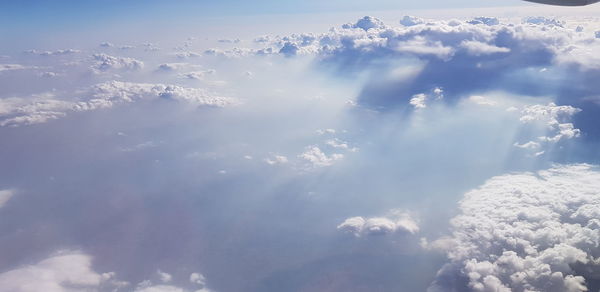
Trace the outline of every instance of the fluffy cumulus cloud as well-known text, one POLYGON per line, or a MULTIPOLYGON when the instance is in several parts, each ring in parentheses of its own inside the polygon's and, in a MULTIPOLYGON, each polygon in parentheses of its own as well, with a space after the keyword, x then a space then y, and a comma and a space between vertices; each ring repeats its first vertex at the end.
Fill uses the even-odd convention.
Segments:
POLYGON ((524 123, 528 123, 539 122, 545 125, 555 135, 550 137, 543 136, 538 138, 542 141, 551 142, 557 142, 563 139, 569 139, 578 137, 580 134, 580 130, 575 128, 574 127, 573 123, 568 122, 573 115, 581 111, 581 109, 570 106, 558 106, 553 103, 546 105, 534 105, 525 107, 522 111, 522 115, 519 120, 524 123))
POLYGON ((111 56, 103 53, 93 55, 93 57, 95 64, 91 67, 93 71, 99 73, 111 70, 139 70, 143 68, 144 64, 142 61, 137 60, 133 58, 111 56))
POLYGON ((155 284, 150 280, 146 280, 139 283, 136 286, 132 291, 137 292, 209 292, 214 291, 207 288, 206 285, 206 278, 201 274, 196 272, 189 274, 189 281, 185 286, 189 286, 188 288, 167 284, 173 280, 173 276, 170 274, 159 270, 157 272, 158 280, 162 284, 155 284))
POLYGON ((93 259, 90 255, 77 251, 60 251, 49 257, 34 264, 27 265, 0 273, 0 290, 4 291, 25 292, 43 291, 54 292, 89 291, 111 291, 162 292, 211 292, 206 286, 206 278, 201 273, 190 273, 189 282, 184 287, 166 284, 172 281, 172 275, 159 270, 157 274, 158 281, 163 284, 153 284, 151 280, 145 280, 135 285, 119 279, 115 272, 98 273, 93 268, 93 259))
POLYGON ((600 203, 600 172, 597 167, 581 164, 577 165, 558 165, 550 169, 534 173, 509 174, 491 178, 482 186, 467 193, 460 203, 461 214, 452 220, 453 235, 437 243, 437 247, 446 250, 448 257, 452 262, 439 272, 438 278, 428 291, 461 291, 460 287, 452 289, 450 284, 460 282, 448 279, 462 278, 471 291, 588 291, 587 284, 598 283, 600 239, 599 227, 600 203))
POLYGON ((419 231, 418 223, 412 217, 409 213, 396 210, 393 210, 388 216, 382 217, 377 217, 365 218, 360 216, 348 218, 343 222, 337 226, 337 229, 342 232, 352 234, 358 237, 366 235, 370 236, 383 235, 397 233, 402 233, 413 234, 419 231))
POLYGON ((323 167, 330 166, 337 161, 343 159, 345 155, 337 153, 334 153, 328 156, 317 146, 313 146, 306 147, 305 151, 298 156, 300 158, 309 164, 310 167, 323 167))
POLYGON ((409 102, 410 106, 411 105, 416 109, 423 109, 427 107, 428 101, 433 100, 439 100, 443 99, 443 90, 440 88, 436 88, 429 94, 421 93, 413 95, 410 99, 409 102))
MULTIPOLYGON (((407 17, 403 18, 400 26, 389 25, 374 17, 366 17, 321 34, 294 34, 287 36, 269 36, 260 39, 259 48, 237 48, 220 52, 224 56, 238 56, 281 54, 287 56, 306 55, 316 57, 319 63, 345 73, 368 72, 374 83, 366 85, 357 100, 369 106, 384 107, 406 103, 406 99, 435 87, 444 88, 450 100, 470 95, 476 95, 484 91, 501 90, 523 95, 543 96, 556 95, 561 99, 578 99, 595 95, 598 89, 595 85, 585 86, 574 86, 570 80, 587 80, 600 73, 600 60, 595 52, 600 48, 600 43, 591 30, 577 31, 561 21, 547 18, 527 18, 522 20, 481 17, 469 20, 442 20, 407 17), (400 66, 415 66, 414 74, 400 78, 393 74, 400 66), (558 78, 569 74, 573 78, 558 78)), ((595 23, 591 22, 585 25, 593 28, 595 23)), ((420 108, 423 104, 415 100, 420 108)))
POLYGON ((3 291, 28 292, 41 291, 56 292, 83 291, 116 290, 128 285, 127 283, 114 280, 114 273, 97 273, 92 268, 92 258, 88 255, 78 252, 62 252, 58 254, 43 260, 38 263, 7 271, 0 274, 0 286, 3 291))
POLYGON ((65 116, 70 112, 78 112, 109 108, 119 104, 128 103, 144 100, 161 99, 179 101, 198 106, 223 107, 237 103, 234 99, 215 95, 203 88, 189 88, 173 85, 138 83, 112 81, 94 85, 85 91, 80 93, 83 96, 72 99, 61 99, 53 93, 49 93, 26 98, 8 98, 0 100, 0 126, 18 126, 42 123, 65 116))
POLYGON ((259 42, 268 46, 259 50, 239 48, 229 51, 228 55, 255 53, 278 52, 286 55, 307 54, 317 54, 327 58, 341 58, 362 55, 356 62, 406 55, 428 58, 433 57, 447 61, 463 62, 467 60, 464 55, 471 55, 475 58, 493 54, 496 59, 516 60, 524 56, 538 54, 538 57, 521 64, 501 62, 503 66, 530 66, 542 62, 549 64, 552 60, 557 61, 572 62, 585 66, 597 62, 597 58, 584 53, 585 48, 595 47, 599 45, 592 33, 577 34, 572 29, 564 27, 559 20, 544 18, 527 18, 521 23, 500 20, 496 18, 480 17, 470 20, 453 20, 447 21, 430 19, 426 20, 406 15, 401 21, 402 26, 390 26, 375 17, 367 16, 353 23, 343 25, 341 29, 335 28, 324 34, 295 34, 283 37, 277 36, 262 37, 259 42), (584 62, 578 62, 583 55, 588 59, 584 62), (508 55, 509 51, 515 54, 508 55))

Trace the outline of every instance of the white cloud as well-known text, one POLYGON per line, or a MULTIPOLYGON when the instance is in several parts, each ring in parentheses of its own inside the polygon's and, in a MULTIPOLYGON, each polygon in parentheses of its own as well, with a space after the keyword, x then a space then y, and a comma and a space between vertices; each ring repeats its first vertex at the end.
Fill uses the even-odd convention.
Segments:
POLYGON ((447 243, 438 245, 445 249, 452 263, 442 270, 429 291, 447 291, 448 287, 444 280, 450 275, 467 278, 469 288, 475 291, 586 291, 584 275, 596 280, 600 269, 598 248, 600 241, 600 172, 597 168, 589 165, 558 165, 550 169, 534 173, 509 174, 492 178, 479 188, 468 192, 460 203, 461 213, 451 221, 453 232, 451 238, 442 238, 447 243))
POLYGON ((206 282, 205 276, 199 273, 191 273, 189 279, 190 283, 203 286, 207 283, 206 282))
POLYGON ((510 52, 510 48, 499 47, 482 42, 478 41, 472 41, 466 40, 461 42, 460 46, 465 49, 466 49, 469 54, 476 56, 488 55, 492 54, 501 53, 506 53, 510 52))
POLYGON ((352 234, 358 237, 365 235, 382 235, 396 233, 406 233, 413 234, 419 231, 419 228, 417 223, 408 213, 395 210, 385 217, 370 217, 372 218, 354 217, 348 218, 337 227, 338 230, 343 232, 352 234))
POLYGON ((199 88, 189 88, 173 85, 138 83, 133 83, 114 81, 94 85, 91 90, 92 96, 87 102, 78 104, 82 110, 89 106, 93 107, 97 103, 103 104, 108 103, 131 102, 142 99, 163 98, 184 101, 199 105, 207 106, 222 107, 233 104, 235 101, 230 98, 215 96, 203 89, 199 88))
POLYGON ((402 19, 400 27, 388 26, 376 18, 367 16, 354 23, 343 25, 342 29, 334 28, 323 34, 306 36, 298 34, 283 37, 277 36, 267 36, 256 39, 261 48, 236 48, 229 50, 208 50, 206 54, 229 56, 265 55, 279 52, 288 56, 312 54, 327 58, 341 58, 355 56, 352 52, 361 54, 360 62, 389 58, 393 56, 414 56, 425 59, 435 58, 450 62, 456 56, 463 58, 458 52, 463 51, 474 57, 478 57, 495 54, 510 58, 521 55, 526 56, 531 54, 552 59, 557 64, 577 64, 583 68, 592 69, 600 68, 600 56, 594 53, 600 48, 600 42, 593 42, 593 36, 579 36, 561 22, 555 19, 539 17, 526 19, 522 24, 488 17, 479 17, 469 21, 451 20, 428 20, 427 23, 420 19, 408 16, 402 19))
POLYGON ((184 51, 186 52, 181 52, 175 53, 175 55, 176 57, 181 59, 194 58, 200 57, 203 55, 200 53, 189 51, 184 51))
POLYGON ((444 60, 448 60, 454 53, 454 49, 448 46, 444 46, 441 41, 427 39, 426 37, 417 36, 412 39, 407 41, 402 41, 396 42, 396 46, 392 48, 398 52, 411 54, 418 55, 432 55, 439 58, 444 60))
POLYGON ((500 23, 498 19, 494 17, 477 17, 467 22, 470 24, 477 25, 477 24, 481 24, 489 26, 499 25, 500 23))
POLYGON ((352 152, 356 152, 360 150, 356 147, 350 147, 348 143, 348 142, 341 140, 337 138, 333 138, 335 139, 330 139, 326 141, 325 140, 325 144, 333 148, 341 149, 346 150, 352 152))
POLYGON ((383 28, 385 27, 384 23, 380 20, 374 17, 368 16, 366 16, 361 19, 360 19, 351 27, 362 29, 366 31, 373 28, 383 28))
MULTIPOLYGON (((191 290, 182 288, 177 286, 163 284, 155 285, 149 280, 138 283, 134 291, 135 292, 192 292, 190 291, 199 292, 214 292, 206 287, 206 279, 202 274, 198 273, 191 273, 189 277, 189 282, 197 287, 191 290)), ((159 280, 164 283, 172 282, 172 275, 159 271, 158 272, 159 280)))
POLYGON ((428 103, 428 101, 432 99, 436 100, 440 100, 444 97, 443 93, 444 93, 442 89, 438 87, 435 87, 431 92, 431 94, 420 93, 412 96, 413 97, 409 100, 409 104, 413 106, 416 109, 423 109, 427 107, 428 103))
POLYGON ((14 196, 15 192, 14 190, 10 189, 6 189, 4 190, 0 190, 0 208, 1 208, 14 196))
POLYGON ((159 65, 158 70, 168 72, 173 71, 177 71, 190 66, 190 64, 186 63, 164 63, 159 65))
POLYGON ((127 283, 113 280, 114 273, 99 274, 91 269, 91 257, 85 254, 78 252, 63 252, 34 264, 11 270, 5 272, 0 275, 0 290, 4 291, 19 292, 37 292, 41 291, 48 292, 96 291, 102 288, 106 289, 122 287, 127 285, 127 283))
POLYGON ((427 97, 427 95, 420 93, 421 94, 417 94, 412 97, 409 102, 415 109, 422 109, 427 107, 426 101, 427 97))
POLYGON ((420 18, 412 16, 407 16, 409 15, 405 16, 400 20, 400 24, 404 26, 412 26, 422 24, 424 23, 424 20, 420 18))
POLYGON ((166 283, 170 282, 172 279, 172 275, 168 273, 164 272, 160 270, 158 270, 157 273, 161 282, 166 283))
POLYGON ((118 81, 111 81, 92 86, 86 92, 82 93, 83 97, 78 100, 63 100, 57 99, 55 94, 38 95, 31 98, 16 98, 0 99, 0 126, 18 126, 42 123, 65 116, 70 112, 88 111, 112 107, 119 104, 133 102, 142 100, 162 98, 185 102, 199 106, 223 107, 237 103, 234 99, 215 95, 202 88, 189 88, 172 85, 122 82, 118 81))
POLYGON ((538 138, 542 141, 549 142, 557 142, 563 139, 572 139, 580 136, 580 130, 575 128, 573 124, 569 122, 572 116, 581 111, 582 110, 571 106, 558 106, 552 102, 547 105, 534 105, 525 107, 521 112, 520 121, 524 123, 541 123, 546 126, 552 136, 550 137, 544 136, 538 138))
POLYGON ((538 16, 534 17, 528 17, 523 20, 525 23, 543 26, 548 26, 553 27, 551 26, 560 27, 564 27, 564 23, 561 21, 557 19, 553 18, 549 18, 541 16, 538 16))
POLYGON ((201 71, 195 71, 184 73, 180 73, 179 76, 183 78, 198 80, 202 80, 208 75, 214 75, 216 71, 214 70, 205 70, 201 71))
POLYGON ((297 156, 308 163, 310 167, 324 167, 333 165, 335 162, 344 158, 344 155, 342 154, 335 153, 328 156, 323 152, 317 146, 313 145, 314 146, 308 146, 303 153, 297 156))
POLYGON ((116 57, 105 54, 94 54, 93 58, 96 63, 92 67, 93 71, 98 73, 107 71, 112 70, 131 70, 133 71, 142 69, 145 64, 141 61, 137 60, 133 58, 120 57, 116 57))
POLYGON ((319 135, 332 134, 332 135, 336 133, 336 130, 334 129, 330 129, 331 128, 327 129, 319 129, 315 132, 319 135))
POLYGON ((80 50, 72 49, 61 49, 63 50, 50 51, 46 51, 30 50, 26 51, 26 53, 31 54, 43 56, 50 56, 67 55, 76 54, 82 52, 80 50))
POLYGON ((267 164, 272 165, 284 164, 288 163, 288 160, 286 156, 274 154, 272 157, 266 158, 264 160, 267 164))
POLYGON ((182 288, 176 287, 177 286, 163 285, 156 285, 152 286, 145 286, 139 287, 134 290, 134 292, 185 292, 187 291, 182 288))
POLYGON ((71 102, 56 99, 54 94, 42 94, 40 95, 35 95, 30 98, 8 98, 0 99, 0 126, 15 126, 41 123, 62 117, 66 115, 66 111, 68 111, 75 105, 71 102))
POLYGON ((30 69, 34 69, 38 67, 19 65, 21 64, 0 64, 0 72, 9 71, 21 70, 30 69))
POLYGON ((498 104, 497 102, 487 97, 483 96, 470 96, 467 100, 475 104, 485 106, 494 106, 498 104))
POLYGON ((215 292, 206 287, 206 279, 202 274, 198 273, 191 273, 189 277, 189 282, 196 287, 192 290, 172 285, 168 285, 165 283, 171 282, 174 278, 169 274, 163 272, 159 270, 157 273, 159 279, 163 284, 155 285, 152 281, 148 280, 143 281, 137 284, 134 292, 192 292, 190 291, 199 292, 215 292))
POLYGON ((515 143, 512 145, 519 148, 528 149, 536 149, 541 147, 540 143, 532 141, 529 141, 529 142, 521 144, 517 143, 515 143))

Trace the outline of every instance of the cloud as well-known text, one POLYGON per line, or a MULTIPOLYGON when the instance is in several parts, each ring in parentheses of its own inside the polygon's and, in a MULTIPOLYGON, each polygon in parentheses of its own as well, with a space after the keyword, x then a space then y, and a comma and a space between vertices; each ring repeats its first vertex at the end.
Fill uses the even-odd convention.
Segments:
POLYGON ((478 105, 485 106, 494 106, 498 104, 498 103, 491 99, 484 96, 480 96, 474 95, 475 96, 471 96, 467 99, 471 102, 478 105))
POLYGON ((188 51, 184 51, 186 52, 181 52, 175 53, 175 55, 176 57, 181 59, 194 58, 200 57, 203 55, 200 53, 188 51))
POLYGON ((18 64, 0 64, 0 73, 6 71, 24 70, 27 69, 35 69, 38 67, 30 66, 26 66, 18 64))
POLYGON ((361 19, 358 20, 355 24, 347 25, 346 24, 345 28, 359 28, 364 30, 367 31, 374 28, 376 29, 380 29, 385 27, 384 23, 380 20, 374 17, 368 16, 366 16, 361 19))
POLYGON ((467 23, 475 25, 481 24, 489 26, 499 25, 500 23, 498 19, 494 17, 477 17, 473 19, 467 22, 467 23))
MULTIPOLYGON (((318 34, 294 34, 286 36, 268 36, 260 38, 259 48, 239 48, 223 51, 216 50, 212 53, 227 56, 243 56, 281 54, 289 57, 304 55, 315 56, 320 66, 336 70, 342 75, 365 74, 370 77, 357 99, 358 103, 364 106, 389 109, 407 105, 411 96, 419 94, 432 87, 443 87, 449 97, 446 102, 488 91, 500 90, 518 95, 537 96, 559 95, 560 99, 576 99, 594 95, 600 89, 595 85, 573 86, 573 82, 556 76, 568 75, 573 80, 587 80, 600 73, 600 57, 595 53, 600 47, 592 32, 586 33, 576 33, 568 26, 560 26, 560 21, 553 18, 536 19, 520 22, 494 18, 480 17, 470 20, 415 20, 409 17, 403 26, 388 26, 376 18, 367 16, 353 23, 318 34), (416 65, 420 68, 406 80, 388 77, 394 71, 408 64, 416 65), (548 72, 539 72, 538 68, 549 68, 548 72)), ((593 23, 585 26, 594 27, 593 23)))
POLYGON ((344 154, 334 153, 329 156, 324 153, 318 146, 313 145, 306 147, 304 152, 297 156, 308 163, 309 167, 314 168, 324 167, 333 165, 335 162, 344 158, 344 154))
POLYGON ((202 274, 198 273, 191 273, 189 279, 190 283, 191 283, 203 286, 206 284, 206 280, 204 276, 202 274))
POLYGON ((542 141, 555 143, 565 139, 570 139, 579 137, 580 133, 579 129, 574 128, 573 123, 568 122, 574 114, 581 112, 581 109, 566 105, 562 106, 558 106, 554 103, 550 103, 547 105, 532 105, 524 108, 521 113, 520 121, 524 123, 532 123, 536 122, 544 124, 551 132, 554 136, 549 137, 543 136, 538 139, 542 141))
POLYGON ((425 108, 427 107, 426 102, 426 98, 428 97, 424 94, 422 93, 414 95, 410 100, 409 103, 415 107, 415 109, 420 109, 425 108))
POLYGON ((191 273, 189 277, 189 283, 191 283, 194 288, 188 289, 172 285, 166 285, 165 283, 171 282, 173 278, 170 274, 162 272, 160 269, 157 273, 160 281, 164 284, 154 285, 151 280, 147 280, 143 281, 137 284, 134 292, 209 292, 213 291, 206 287, 206 279, 202 274, 198 273, 191 273))
POLYGON ((169 72, 173 71, 177 71, 190 66, 190 64, 186 63, 164 63, 159 65, 158 70, 161 71, 169 72))
POLYGON ((406 53, 421 56, 431 55, 443 60, 449 60, 454 53, 454 49, 448 46, 444 46, 442 42, 438 41, 428 40, 426 37, 417 36, 412 39, 407 41, 402 41, 396 42, 395 47, 391 48, 394 50, 401 53, 406 53))
POLYGON ((598 274, 600 270, 598 246, 600 241, 599 227, 600 203, 598 192, 600 188, 600 172, 596 166, 580 164, 576 165, 557 165, 550 169, 534 173, 518 173, 493 177, 480 187, 467 193, 460 203, 460 214, 451 221, 453 232, 451 238, 443 238, 444 244, 437 245, 446 251, 451 263, 441 270, 435 283, 430 287, 430 291, 452 291, 449 279, 463 278, 471 291, 587 291, 586 283, 600 281, 598 274))
POLYGON ((14 126, 27 125, 46 122, 50 120, 57 119, 65 116, 67 111, 71 110, 74 105, 72 102, 55 99, 55 94, 43 94, 33 96, 30 98, 6 98, 0 100, 0 126, 14 126))
POLYGON ((29 50, 25 51, 25 53, 42 56, 53 56, 68 55, 80 53, 82 52, 80 50, 72 49, 62 49, 60 50, 51 51, 47 51, 29 50))
POLYGON ((541 147, 540 143, 532 141, 529 141, 529 142, 522 144, 517 144, 519 143, 512 144, 516 147, 526 149, 536 149, 541 147))
MULTIPOLYGON (((39 72, 21 71, 4 74, 0 104, 0 125, 19 126, 69 118, 32 127, 0 128, 4 144, 0 152, 3 163, 2 184, 22 191, 0 210, 1 246, 7 256, 1 271, 43 251, 78 245, 92 256, 95 270, 108 269, 133 284, 119 291, 208 291, 203 273, 220 291, 350 291, 393 290, 424 291, 445 258, 432 250, 452 251, 457 245, 453 235, 418 246, 418 237, 436 237, 445 232, 459 194, 504 171, 534 169, 556 160, 597 161, 597 145, 585 144, 588 133, 576 118, 593 111, 597 74, 593 66, 598 40, 593 38, 594 24, 581 23, 586 29, 577 34, 574 22, 566 22, 565 28, 512 22, 505 19, 441 20, 407 17, 389 26, 371 16, 322 32, 263 37, 253 43, 214 44, 220 36, 205 35, 192 45, 157 40, 165 51, 102 49, 91 39, 91 50, 113 52, 121 56, 107 56, 106 74, 89 74, 90 66, 102 61, 75 55, 77 63, 22 54, 5 62, 41 66, 39 72), (382 213, 392 205, 415 211, 382 213), (120 64, 128 60, 144 61, 144 68, 120 64), (40 78, 40 72, 58 72, 56 78, 40 78), (221 47, 196 54, 208 43, 221 47), (169 74, 157 74, 162 64, 169 74), (576 55, 578 59, 561 59, 566 55, 576 55), (585 96, 588 104, 575 103, 585 96)), ((437 277, 452 279, 465 291, 470 280, 491 288, 508 287, 503 276, 484 264, 453 260, 437 277), (472 275, 462 274, 469 263, 472 275)), ((562 278, 584 276, 590 289, 596 290, 584 272, 569 274, 561 270, 562 278)), ((579 212, 596 218, 594 206, 579 212)), ((172 35, 169 40, 183 40, 188 36, 172 35)), ((484 258, 494 264, 497 257, 484 258)))
POLYGON ((523 20, 525 23, 543 26, 558 27, 564 27, 564 22, 561 21, 554 18, 550 18, 539 16, 535 16, 537 17, 528 17, 523 20))
POLYGON ((334 129, 329 128, 327 129, 319 129, 315 132, 319 135, 323 135, 330 134, 332 135, 336 133, 336 130, 334 129))
POLYGON ((391 212, 391 214, 386 217, 373 217, 369 218, 359 217, 354 217, 348 218, 336 227, 339 231, 352 234, 358 237, 366 235, 370 236, 391 234, 396 233, 404 233, 413 234, 419 231, 419 228, 417 223, 408 213, 395 210, 391 212))
POLYGON ((511 52, 509 48, 500 47, 488 44, 483 42, 477 41, 464 41, 459 45, 463 48, 466 49, 469 54, 476 56, 487 55, 499 53, 507 53, 511 52))
POLYGON ((134 71, 141 70, 144 66, 144 62, 140 61, 133 58, 121 57, 116 57, 101 53, 102 54, 94 54, 93 58, 96 63, 92 67, 93 71, 98 73, 105 72, 111 70, 115 70, 134 71))
POLYGON ((424 20, 420 18, 412 16, 405 16, 400 20, 400 24, 404 26, 412 26, 422 24, 424 23, 424 20))
POLYGON ((190 88, 172 85, 111 81, 91 86, 78 101, 57 99, 55 94, 38 95, 31 98, 12 98, 0 100, 0 126, 18 126, 42 123, 65 116, 70 112, 79 112, 110 108, 116 105, 144 100, 163 99, 185 102, 197 106, 223 107, 237 103, 233 98, 217 96, 201 88, 190 88))
POLYGON ((153 285, 155 286, 140 287, 136 288, 133 292, 185 292, 187 291, 183 289, 178 287, 167 285, 153 285))
POLYGON ((439 100, 443 99, 443 91, 441 88, 437 87, 430 92, 432 93, 427 94, 421 93, 413 95, 409 101, 409 104, 413 106, 416 109, 423 109, 427 107, 428 101, 432 99, 435 100, 439 100))
POLYGON ((11 270, 5 272, 0 274, 0 286, 3 291, 26 292, 35 292, 39 291, 52 292, 63 292, 89 290, 96 291, 102 288, 107 289, 115 289, 128 285, 124 282, 114 281, 114 273, 105 273, 101 274, 92 270, 92 259, 90 256, 80 252, 61 252, 35 264, 11 270))
POLYGON ((337 138, 333 138, 335 139, 330 139, 326 141, 325 140, 325 144, 334 148, 345 149, 350 149, 348 143, 337 138))
POLYGON ((272 155, 272 157, 266 158, 264 160, 267 164, 271 165, 275 165, 284 164, 288 163, 288 159, 286 156, 280 155, 274 154, 276 155, 272 155))
POLYGON ((173 278, 171 274, 158 270, 157 273, 161 282, 166 283, 171 282, 172 278, 173 278))
POLYGON ((221 43, 238 43, 242 40, 238 39, 219 39, 218 42, 221 43))
POLYGON ((4 190, 0 190, 0 208, 1 208, 14 196, 15 192, 14 190, 10 189, 6 189, 4 190))
POLYGON ((180 73, 179 76, 183 78, 198 80, 202 80, 208 75, 213 75, 217 72, 214 70, 205 70, 201 71, 195 71, 184 73, 180 73))

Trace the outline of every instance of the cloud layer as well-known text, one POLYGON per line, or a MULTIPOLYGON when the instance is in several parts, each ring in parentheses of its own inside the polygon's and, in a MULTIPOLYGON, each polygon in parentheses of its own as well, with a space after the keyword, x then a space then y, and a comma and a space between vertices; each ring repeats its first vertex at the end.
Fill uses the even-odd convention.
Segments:
POLYGON ((445 249, 452 263, 439 272, 438 279, 428 291, 449 291, 449 277, 464 278, 471 291, 588 291, 587 284, 598 285, 600 266, 598 262, 600 241, 598 213, 600 209, 599 191, 600 187, 600 170, 589 165, 557 166, 553 168, 535 173, 509 174, 492 178, 479 188, 466 194, 460 204, 461 214, 452 220, 452 237, 441 239, 436 247, 445 249))
MULTIPOLYGON (((153 42, 136 38, 77 41, 16 50, 0 57, 0 165, 0 248, 0 286, 20 291, 354 291, 532 291, 598 291, 598 176, 600 124, 598 19, 502 18, 427 19, 407 15, 391 22, 368 16, 318 33, 267 33, 248 25, 249 34, 212 37, 204 32, 221 32, 212 24, 193 28, 199 35, 163 32, 153 42)), ((306 20, 295 31, 308 30, 306 20)), ((271 28, 285 30, 283 21, 271 28)))

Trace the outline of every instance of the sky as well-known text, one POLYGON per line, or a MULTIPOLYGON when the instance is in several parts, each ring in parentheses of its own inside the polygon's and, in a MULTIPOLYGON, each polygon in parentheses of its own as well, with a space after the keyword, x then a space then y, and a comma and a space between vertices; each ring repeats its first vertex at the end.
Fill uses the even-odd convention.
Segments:
POLYGON ((0 292, 131 291, 135 292, 404 291, 450 292, 600 291, 600 84, 600 5, 565 8, 515 1, 325 1, 104 1, 1 1, 0 10, 0 292))

